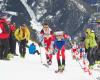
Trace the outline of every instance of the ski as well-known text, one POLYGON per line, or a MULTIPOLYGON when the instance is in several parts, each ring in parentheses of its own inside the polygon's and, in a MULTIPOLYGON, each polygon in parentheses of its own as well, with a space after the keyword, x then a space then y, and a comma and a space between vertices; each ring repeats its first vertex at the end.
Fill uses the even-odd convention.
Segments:
POLYGON ((94 69, 92 70, 100 72, 100 69, 94 69))
POLYGON ((48 69, 49 67, 49 65, 44 63, 43 62, 43 66, 47 67, 48 69))
POLYGON ((59 73, 61 71, 59 70, 55 70, 55 73, 59 73))
POLYGON ((63 70, 55 70, 55 73, 63 73, 65 71, 63 70))
POLYGON ((64 71, 60 72, 62 71, 55 71, 55 73, 59 73, 62 74, 63 72, 64 71))
POLYGON ((96 71, 100 72, 100 65, 98 65, 92 69, 94 70, 95 71, 96 71))

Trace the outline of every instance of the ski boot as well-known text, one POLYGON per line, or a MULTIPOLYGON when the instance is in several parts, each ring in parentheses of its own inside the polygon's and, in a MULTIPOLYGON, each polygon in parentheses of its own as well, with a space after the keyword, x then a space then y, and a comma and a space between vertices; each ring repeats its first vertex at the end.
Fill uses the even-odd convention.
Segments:
POLYGON ((83 64, 86 65, 86 63, 83 59, 83 64))
POLYGON ((95 67, 92 65, 90 65, 89 68, 91 70, 95 67))
POLYGON ((18 56, 19 55, 15 53, 14 56, 18 56))
POLYGON ((61 72, 61 65, 60 67, 59 65, 58 70, 55 71, 55 73, 61 72))
POLYGON ((26 56, 20 55, 20 57, 24 59, 25 57, 26 56))
POLYGON ((49 59, 47 62, 48 65, 51 65, 52 63, 51 59, 50 61, 49 59))
POLYGON ((76 58, 75 54, 74 56, 73 54, 73 60, 77 59, 76 58))
POLYGON ((10 53, 7 55, 7 59, 9 59, 14 58, 13 54, 10 53))
POLYGON ((85 67, 83 68, 84 72, 88 72, 88 69, 85 67))
POLYGON ((20 56, 20 57, 24 59, 25 57, 25 53, 21 53, 20 56))
POLYGON ((82 60, 83 55, 81 53, 80 56, 80 60, 82 60))
POLYGON ((65 69, 65 65, 62 65, 61 68, 60 72, 62 73, 65 69))
POLYGON ((89 75, 92 75, 92 73, 89 68, 88 71, 89 75))

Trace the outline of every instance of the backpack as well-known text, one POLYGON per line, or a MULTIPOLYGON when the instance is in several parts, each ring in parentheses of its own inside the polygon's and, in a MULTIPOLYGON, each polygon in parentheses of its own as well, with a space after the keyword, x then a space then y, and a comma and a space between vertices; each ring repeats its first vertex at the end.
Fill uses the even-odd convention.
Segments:
POLYGON ((10 28, 8 24, 4 22, 2 23, 5 29, 5 30, 2 31, 5 33, 10 33, 10 28))
POLYGON ((36 48, 36 47, 33 42, 31 45, 30 43, 29 50, 29 54, 35 54, 36 48))

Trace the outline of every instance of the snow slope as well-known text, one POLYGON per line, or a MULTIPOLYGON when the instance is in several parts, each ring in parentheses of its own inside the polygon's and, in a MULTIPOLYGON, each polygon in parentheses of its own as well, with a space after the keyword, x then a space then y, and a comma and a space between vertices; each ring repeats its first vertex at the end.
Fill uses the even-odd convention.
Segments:
MULTIPOLYGON (((10 61, 1 61, 0 59, 0 80, 96 80, 100 80, 100 79, 92 79, 94 78, 92 76, 90 76, 86 73, 84 73, 80 67, 81 66, 77 63, 79 62, 77 62, 72 59, 70 50, 66 50, 66 68, 64 72, 65 73, 59 74, 61 73, 56 74, 53 72, 57 69, 56 56, 53 56, 53 64, 48 68, 46 68, 46 67, 42 65, 41 61, 40 56, 36 55, 38 54, 32 55, 30 55, 27 50, 27 54, 25 58, 26 59, 20 58, 20 56, 16 57, 15 57, 10 61)), ((43 63, 46 63, 46 60, 44 54, 45 56, 44 51, 44 50, 45 49, 41 48, 42 58, 43 63)), ((96 72, 92 74, 95 75, 94 77, 95 78, 99 77, 100 78, 100 73, 100 72, 96 72)), ((18 46, 17 49, 17 53, 19 53, 18 50, 18 46)), ((38 47, 37 47, 38 49, 40 48, 38 47)))

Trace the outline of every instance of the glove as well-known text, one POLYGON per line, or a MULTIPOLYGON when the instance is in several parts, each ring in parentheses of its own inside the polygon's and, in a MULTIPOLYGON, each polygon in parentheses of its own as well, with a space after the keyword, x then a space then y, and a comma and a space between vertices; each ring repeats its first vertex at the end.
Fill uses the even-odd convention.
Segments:
POLYGON ((47 47, 47 44, 43 44, 44 47, 47 47))
POLYGON ((42 46, 41 42, 39 42, 38 45, 41 46, 42 46))
POLYGON ((55 55, 54 49, 52 54, 55 55))
POLYGON ((53 51, 54 56, 57 52, 58 54, 58 49, 55 48, 53 51))
POLYGON ((26 43, 28 43, 28 40, 26 40, 26 43))

